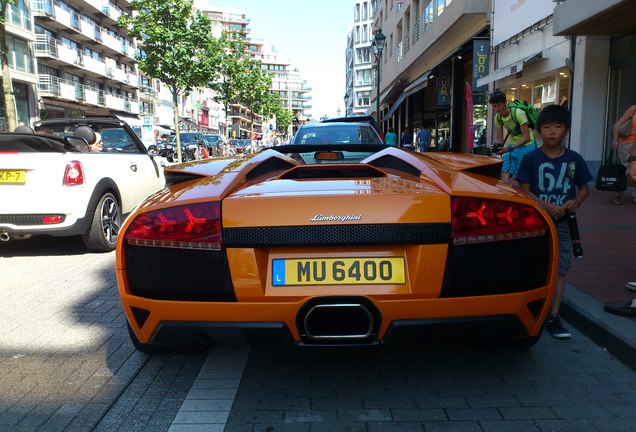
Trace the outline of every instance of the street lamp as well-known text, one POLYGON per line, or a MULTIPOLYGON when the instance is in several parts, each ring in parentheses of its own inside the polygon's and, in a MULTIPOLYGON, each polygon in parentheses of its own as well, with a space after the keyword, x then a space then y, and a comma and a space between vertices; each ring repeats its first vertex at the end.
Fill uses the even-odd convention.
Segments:
POLYGON ((380 61, 385 44, 386 40, 386 36, 382 32, 380 28, 375 35, 372 44, 374 52, 377 62, 377 78, 376 82, 377 86, 376 107, 376 111, 377 121, 378 127, 381 123, 380 114, 380 73, 381 65, 380 61))

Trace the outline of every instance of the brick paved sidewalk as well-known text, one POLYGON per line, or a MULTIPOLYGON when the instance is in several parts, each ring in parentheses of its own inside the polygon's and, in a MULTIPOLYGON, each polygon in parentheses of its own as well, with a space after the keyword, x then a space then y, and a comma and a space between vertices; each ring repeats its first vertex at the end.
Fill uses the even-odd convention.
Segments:
POLYGON ((631 202, 631 189, 625 193, 622 206, 613 204, 615 192, 596 191, 590 183, 592 189, 589 197, 577 214, 584 254, 582 258, 574 262, 572 270, 566 278, 567 282, 602 303, 623 301, 636 295, 625 288, 626 281, 636 281, 636 205, 631 202))

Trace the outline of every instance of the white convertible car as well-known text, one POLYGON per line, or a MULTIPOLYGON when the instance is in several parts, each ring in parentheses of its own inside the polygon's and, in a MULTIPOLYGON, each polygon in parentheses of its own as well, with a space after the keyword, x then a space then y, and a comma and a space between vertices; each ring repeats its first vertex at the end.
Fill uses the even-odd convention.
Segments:
POLYGON ((165 186, 163 167, 155 157, 156 149, 151 146, 148 150, 129 126, 123 121, 113 118, 80 118, 76 119, 57 119, 38 122, 34 125, 35 133, 0 133, 0 240, 7 241, 43 234, 59 237, 79 235, 88 249, 94 251, 110 251, 114 249, 123 218, 144 199, 165 186), (90 152, 87 146, 95 137, 95 132, 99 132, 103 143, 102 152, 90 152))

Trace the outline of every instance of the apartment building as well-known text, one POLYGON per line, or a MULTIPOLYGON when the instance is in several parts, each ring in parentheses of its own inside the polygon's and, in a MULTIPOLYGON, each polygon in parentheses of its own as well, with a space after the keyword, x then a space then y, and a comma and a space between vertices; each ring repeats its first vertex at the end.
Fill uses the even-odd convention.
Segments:
MULTIPOLYGON (((382 126, 385 130, 391 124, 399 136, 407 125, 414 134, 425 126, 431 126, 437 143, 450 144, 452 150, 461 151, 474 139, 475 131, 465 127, 474 109, 467 108, 466 85, 470 87, 473 104, 484 104, 487 89, 478 87, 475 79, 480 76, 473 70, 484 50, 489 51, 484 42, 489 39, 491 0, 373 0, 374 17, 373 26, 374 33, 381 29, 386 38, 386 43, 380 59, 380 82, 379 101, 382 126)), ((373 92, 372 103, 366 113, 377 115, 376 110, 378 95, 373 92)))
POLYGON ((370 106, 374 89, 374 73, 375 59, 371 45, 373 38, 373 20, 375 11, 372 2, 368 0, 353 0, 353 25, 351 33, 348 35, 346 57, 345 115, 365 115, 370 106))
MULTIPOLYGON (((272 86, 271 91, 278 94, 283 108, 291 112, 294 120, 288 129, 288 134, 293 134, 295 129, 300 125, 312 120, 307 111, 312 108, 311 101, 312 100, 311 93, 312 89, 302 77, 299 68, 294 68, 289 60, 280 58, 279 53, 271 45, 263 54, 261 58, 261 65, 262 69, 272 74, 272 86)), ((272 119, 272 129, 276 129, 275 119, 272 119)))
MULTIPOLYGON (((30 3, 24 0, 16 0, 15 4, 7 6, 6 23, 9 60, 18 123, 30 124, 39 119, 79 116, 116 116, 128 122, 148 145, 153 142, 158 133, 170 133, 174 123, 174 106, 171 93, 162 83, 144 76, 138 70, 135 58, 136 42, 117 25, 117 19, 123 14, 132 13, 131 4, 126 0, 35 0, 30 3)), ((241 34, 247 41, 247 54, 262 61, 263 68, 274 73, 273 91, 279 92, 284 105, 293 112, 299 121, 306 121, 306 110, 310 109, 311 89, 302 78, 298 69, 291 68, 290 62, 278 59, 275 51, 264 51, 265 44, 249 39, 249 20, 242 10, 204 10, 212 20, 213 33, 218 37, 223 29, 241 34)), ((257 116, 253 127, 251 111, 240 105, 232 105, 227 114, 222 106, 214 101, 214 94, 208 89, 196 89, 179 100, 179 119, 183 129, 193 129, 230 136, 232 129, 236 136, 245 137, 252 131, 262 135, 262 120, 257 116)), ((0 129, 5 130, 5 114, 0 113, 0 129)), ((4 111, 3 100, 0 107, 4 111)))
POLYGON ((139 98, 140 78, 135 59, 136 41, 125 34, 117 24, 117 19, 123 14, 131 13, 130 3, 125 0, 35 0, 31 4, 35 35, 34 51, 37 62, 38 83, 37 89, 40 118, 47 118, 89 115, 116 115, 138 129, 139 134, 144 123, 140 116, 143 107, 150 113, 148 99, 144 106, 139 98))
MULTIPOLYGON (((249 25, 251 21, 247 16, 245 10, 240 8, 212 8, 206 5, 200 5, 200 10, 211 19, 214 37, 220 37, 223 31, 232 32, 240 35, 246 41, 246 55, 260 61, 262 69, 273 74, 272 86, 271 90, 279 94, 283 106, 294 113, 294 117, 299 123, 307 120, 306 113, 311 107, 311 89, 302 78, 299 69, 291 67, 291 62, 281 58, 273 47, 261 40, 252 39, 249 35, 250 31, 249 25)), ((270 124, 274 128, 276 123, 254 115, 254 125, 252 125, 252 114, 248 107, 232 103, 227 114, 228 124, 228 133, 232 136, 247 138, 252 133, 259 135, 267 134, 270 124), (267 120, 266 126, 262 123, 267 120)))
MULTIPOLYGON (((24 0, 17 0, 14 5, 8 4, 5 18, 6 28, 6 39, 9 50, 8 61, 12 82, 12 88, 15 100, 17 122, 28 125, 38 116, 38 108, 35 87, 38 82, 35 59, 31 47, 36 39, 31 15, 24 0)), ((6 113, 4 103, 4 98, 0 98, 0 131, 6 131, 6 113)))
MULTIPOLYGON (((380 29, 388 37, 381 60, 380 109, 384 126, 393 125, 398 131, 408 124, 415 132, 424 124, 433 125, 438 141, 449 139, 452 151, 469 151, 477 135, 477 112, 488 114, 483 124, 492 124, 492 116, 486 102, 487 95, 497 87, 505 92, 509 99, 524 99, 540 109, 549 104, 561 104, 568 107, 573 115, 569 146, 583 155, 593 172, 609 152, 612 126, 625 109, 636 101, 636 19, 633 13, 635 0, 610 0, 602 2, 584 2, 573 0, 536 0, 530 1, 510 0, 375 0, 374 32, 380 29)), ((375 112, 375 99, 367 112, 375 112)), ((487 137, 492 142, 492 130, 487 137)))

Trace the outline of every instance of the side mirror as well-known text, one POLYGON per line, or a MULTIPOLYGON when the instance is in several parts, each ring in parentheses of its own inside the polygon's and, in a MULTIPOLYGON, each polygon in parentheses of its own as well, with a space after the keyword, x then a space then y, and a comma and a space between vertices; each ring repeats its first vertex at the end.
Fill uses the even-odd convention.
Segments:
POLYGON ((157 146, 153 144, 148 147, 148 154, 151 156, 155 156, 159 154, 159 150, 157 146))

